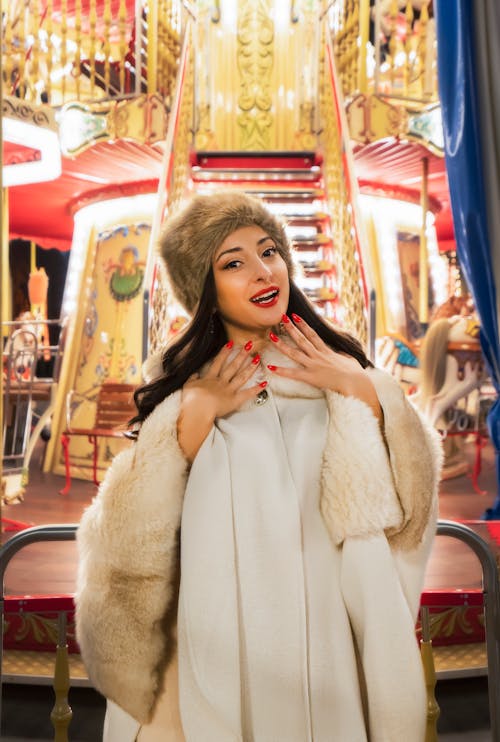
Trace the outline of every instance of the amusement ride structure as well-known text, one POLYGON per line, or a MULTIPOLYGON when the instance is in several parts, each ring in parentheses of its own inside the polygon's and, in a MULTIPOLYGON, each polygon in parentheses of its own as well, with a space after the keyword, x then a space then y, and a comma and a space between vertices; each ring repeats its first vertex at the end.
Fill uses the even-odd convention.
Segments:
MULTIPOLYGON (((434 423, 450 436, 476 436, 476 489, 488 412, 497 396, 491 379, 492 353, 484 360, 470 290, 458 259, 443 136, 443 110, 438 92, 439 44, 435 1, 365 0, 197 0, 13 0, 4 5, 1 90, 3 126, 1 315, 3 342, 2 415, 3 439, 2 477, 4 504, 22 500, 35 447, 44 445, 43 470, 67 477, 63 493, 70 493, 71 477, 98 482, 117 451, 131 443, 115 429, 131 416, 130 392, 141 383, 141 363, 185 325, 186 316, 173 300, 155 252, 161 221, 192 193, 233 187, 260 196, 285 220, 300 272, 300 285, 323 316, 357 336, 373 358, 398 377, 406 393, 419 395, 422 372, 419 356, 435 316, 468 318, 441 347, 445 371, 440 383, 422 404, 434 423)), ((463 642, 469 621, 469 639, 481 637, 480 606, 448 594, 449 615, 438 601, 435 635, 463 642)), ((450 477, 460 469, 460 444, 449 451, 450 477)), ((4 527, 23 527, 23 523, 5 519, 4 527)))

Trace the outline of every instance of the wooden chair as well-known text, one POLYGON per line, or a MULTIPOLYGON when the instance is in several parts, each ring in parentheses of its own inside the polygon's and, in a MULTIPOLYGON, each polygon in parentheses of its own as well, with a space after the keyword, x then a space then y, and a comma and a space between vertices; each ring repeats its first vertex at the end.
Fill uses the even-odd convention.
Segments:
MULTIPOLYGON (((77 396, 73 393, 68 394, 67 403, 67 426, 61 436, 61 442, 64 454, 66 481, 61 493, 65 495, 69 493, 71 482, 70 459, 69 445, 71 436, 87 436, 89 441, 93 446, 93 480, 95 484, 100 485, 97 478, 98 444, 98 438, 123 438, 126 433, 126 425, 136 412, 133 396, 135 385, 113 382, 105 382, 101 387, 97 396, 96 413, 93 428, 72 428, 71 423, 71 412, 72 400, 77 396)), ((83 397, 84 401, 92 402, 87 398, 83 397)))

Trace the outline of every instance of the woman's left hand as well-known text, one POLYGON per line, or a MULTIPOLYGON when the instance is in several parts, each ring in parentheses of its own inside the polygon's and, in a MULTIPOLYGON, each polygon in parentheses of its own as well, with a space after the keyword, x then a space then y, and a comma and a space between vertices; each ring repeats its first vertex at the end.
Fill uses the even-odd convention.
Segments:
POLYGON ((289 318, 288 322, 283 321, 283 325, 287 333, 293 341, 294 345, 290 345, 272 334, 271 340, 278 350, 296 363, 297 367, 268 366, 270 370, 277 375, 302 381, 319 388, 334 391, 346 396, 352 396, 359 399, 369 405, 378 419, 382 420, 382 413, 375 389, 366 372, 355 358, 346 354, 336 352, 330 348, 304 320, 294 315, 294 323, 289 318))

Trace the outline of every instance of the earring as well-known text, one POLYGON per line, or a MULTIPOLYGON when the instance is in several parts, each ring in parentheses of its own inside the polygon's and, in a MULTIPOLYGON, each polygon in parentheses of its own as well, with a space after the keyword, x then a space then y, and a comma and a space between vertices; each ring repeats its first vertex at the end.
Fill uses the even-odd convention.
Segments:
POLYGON ((215 310, 214 310, 211 315, 209 322, 209 334, 213 335, 215 331, 214 318, 215 314, 215 310))

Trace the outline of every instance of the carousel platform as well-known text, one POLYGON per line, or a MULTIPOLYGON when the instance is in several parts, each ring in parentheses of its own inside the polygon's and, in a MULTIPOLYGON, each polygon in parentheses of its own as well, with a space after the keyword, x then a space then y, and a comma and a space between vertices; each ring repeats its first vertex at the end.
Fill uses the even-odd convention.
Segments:
MULTIPOLYGON (((47 542, 33 544, 22 549, 12 560, 5 574, 5 615, 3 673, 4 681, 17 684, 52 684, 58 615, 63 611, 67 618, 67 635, 70 657, 71 683, 75 686, 89 685, 74 637, 73 600, 77 562, 75 542, 47 542)), ((422 603, 429 606, 435 661, 438 679, 464 678, 487 675, 487 668, 482 601, 482 576, 480 564, 472 551, 464 544, 452 538, 440 536, 436 539, 428 566, 422 603)), ((2 517, 32 525, 78 522, 84 509, 90 502, 96 490, 91 482, 73 479, 71 491, 66 497, 59 494, 64 478, 48 473, 42 473, 40 465, 41 448, 34 460, 24 498, 19 504, 3 506, 2 517)), ((479 482, 485 494, 481 495, 474 491, 469 473, 442 482, 440 490, 440 517, 465 523, 482 535, 500 561, 500 522, 484 522, 480 516, 494 501, 496 494, 494 455, 489 442, 482 451, 482 469, 479 482)), ((472 441, 465 449, 470 471, 474 462, 475 450, 472 441)), ((10 530, 2 533, 3 544, 14 534, 10 530)))

